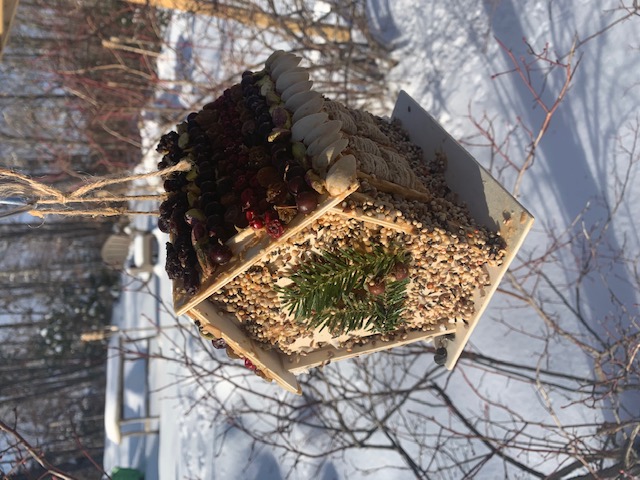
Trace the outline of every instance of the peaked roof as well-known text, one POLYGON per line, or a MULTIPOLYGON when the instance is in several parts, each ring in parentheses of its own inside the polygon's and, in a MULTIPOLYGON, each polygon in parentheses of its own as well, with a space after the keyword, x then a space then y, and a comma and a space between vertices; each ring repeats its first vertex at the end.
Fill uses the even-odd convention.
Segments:
POLYGON ((19 0, 0 0, 0 59, 1 59, 6 45, 17 8, 19 0))

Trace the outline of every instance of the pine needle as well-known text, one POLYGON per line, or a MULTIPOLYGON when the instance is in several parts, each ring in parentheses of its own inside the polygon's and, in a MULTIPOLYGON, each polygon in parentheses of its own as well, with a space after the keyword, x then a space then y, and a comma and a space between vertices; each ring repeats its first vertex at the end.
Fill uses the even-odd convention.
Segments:
POLYGON ((407 263, 407 253, 398 249, 387 251, 377 248, 370 252, 362 252, 352 249, 343 250, 335 253, 326 251, 311 260, 301 264, 298 270, 290 277, 293 283, 286 287, 276 287, 284 308, 299 321, 305 323, 311 328, 327 329, 333 334, 345 333, 350 331, 369 328, 377 332, 384 332, 396 329, 402 321, 402 315, 405 310, 406 290, 408 279, 386 282, 385 291, 380 295, 373 295, 368 291, 366 283, 373 279, 384 280, 397 263, 407 263))

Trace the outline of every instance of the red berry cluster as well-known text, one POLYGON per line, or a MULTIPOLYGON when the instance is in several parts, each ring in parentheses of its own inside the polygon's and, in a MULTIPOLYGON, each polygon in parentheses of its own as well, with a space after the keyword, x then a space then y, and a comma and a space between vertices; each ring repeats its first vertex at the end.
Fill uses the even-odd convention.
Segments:
POLYGON ((201 111, 189 114, 186 121, 177 126, 177 131, 168 133, 161 138, 157 150, 165 155, 157 167, 161 170, 187 157, 195 166, 190 172, 167 175, 164 186, 169 195, 160 207, 159 229, 172 234, 172 241, 167 244, 167 271, 171 279, 182 278, 186 292, 193 294, 197 291, 202 273, 210 274, 217 265, 224 265, 232 259, 232 253, 225 243, 240 229, 250 227, 256 230, 264 229, 269 236, 275 239, 282 237, 287 224, 280 216, 277 210, 294 208, 300 213, 308 213, 317 207, 318 197, 305 180, 306 171, 293 154, 289 131, 285 127, 290 119, 280 103, 275 104, 273 97, 263 97, 260 92, 265 73, 244 72, 241 83, 226 90, 222 96, 203 107, 201 111))

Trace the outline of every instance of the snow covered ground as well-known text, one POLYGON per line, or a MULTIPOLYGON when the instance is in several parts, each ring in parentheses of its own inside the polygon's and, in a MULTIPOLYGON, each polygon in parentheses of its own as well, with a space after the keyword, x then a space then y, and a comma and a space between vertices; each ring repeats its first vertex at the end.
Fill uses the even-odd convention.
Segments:
MULTIPOLYGON (((514 169, 498 169, 501 159, 494 160, 472 120, 490 119, 498 143, 510 133, 508 147, 513 161, 521 165, 530 142, 527 127, 537 133, 545 114, 516 73, 497 75, 514 69, 507 51, 528 59, 526 40, 538 53, 547 44, 553 60, 567 61, 575 37, 582 41, 574 59, 581 58, 574 79, 536 153, 535 162, 521 180, 518 199, 536 216, 536 226, 525 244, 520 259, 537 256, 551 245, 550 233, 560 236, 578 218, 578 228, 599 234, 602 248, 592 260, 607 267, 602 277, 584 281, 582 312, 592 328, 607 328, 601 320, 611 313, 612 291, 623 307, 637 311, 634 273, 606 255, 622 250, 631 258, 637 256, 639 242, 635 211, 640 203, 636 164, 627 169, 626 149, 630 148, 640 109, 640 31, 637 18, 605 28, 621 15, 618 2, 514 0, 461 1, 413 0, 369 0, 368 13, 373 33, 392 48, 397 64, 388 74, 392 91, 406 90, 511 190, 518 174, 514 169), (601 228, 624 185, 626 196, 609 228, 601 228)), ((396 479, 415 478, 398 453, 372 448, 351 448, 347 456, 332 451, 343 439, 305 426, 304 422, 272 441, 300 445, 317 456, 298 457, 268 446, 255 447, 242 427, 266 428, 279 399, 294 403, 275 387, 249 381, 256 394, 249 394, 230 381, 244 375, 239 368, 227 367, 224 374, 215 369, 224 359, 193 334, 190 321, 172 316, 170 284, 162 270, 162 254, 156 274, 145 283, 128 277, 114 320, 126 341, 126 351, 139 350, 142 354, 124 361, 122 378, 116 376, 119 352, 114 341, 108 378, 106 472, 117 466, 145 469, 148 479, 260 479, 303 478, 338 479, 375 478, 396 479), (124 385, 122 418, 160 417, 149 425, 160 433, 125 437, 117 445, 115 424, 118 380, 124 385), (244 401, 251 407, 263 404, 264 418, 241 414, 244 401), (216 381, 201 381, 207 374, 216 381)), ((567 344, 546 341, 550 329, 532 310, 514 309, 507 295, 496 295, 467 348, 502 360, 553 369, 591 378, 593 365, 585 355, 566 355, 567 344)), ((464 363, 438 382, 466 413, 496 420, 553 422, 549 403, 534 383, 523 383, 464 363), (495 402, 512 405, 517 416, 496 407, 495 402)), ((229 75, 218 63, 215 46, 228 41, 207 28, 209 20, 181 15, 173 19, 168 35, 179 54, 168 50, 159 62, 160 77, 169 81, 186 78, 205 83, 229 75), (200 49, 189 40, 210 34, 209 49, 200 49)), ((555 279, 571 300, 585 245, 576 243, 560 250, 552 262, 544 263, 545 274, 555 279)), ((433 365, 430 355, 398 372, 399 363, 381 355, 376 364, 364 359, 358 366, 379 369, 381 377, 406 377, 407 385, 418 385, 417 377, 433 365)), ((565 424, 597 421, 605 416, 601 411, 572 405, 573 396, 565 392, 551 397, 554 415, 565 424)), ((551 106, 564 81, 561 68, 549 74, 535 69, 531 76, 537 87, 546 82, 541 98, 551 106)), ((202 100, 195 91, 177 86, 171 95, 165 94, 157 101, 187 106, 202 100)), ((447 418, 451 413, 430 409, 414 399, 401 407, 427 424, 430 417, 447 418)), ((409 455, 420 460, 431 451, 420 442, 439 440, 427 435, 401 439, 409 455)), ((140 170, 153 169, 157 160, 152 149, 162 128, 151 121, 144 127, 150 150, 140 170)), ((506 478, 503 461, 494 457, 474 473, 475 478, 506 478)), ((366 381, 351 370, 358 361, 326 367, 322 375, 366 381)), ((553 455, 533 454, 521 460, 533 468, 555 468, 553 455)), ((336 401, 321 377, 315 379, 313 394, 327 402, 336 401)), ((564 328, 578 332, 585 327, 559 307, 564 328)), ((152 230, 153 219, 135 219, 137 229, 152 230)), ((390 101, 379 114, 390 114, 395 94, 390 101)), ((460 478, 444 471, 434 478, 460 478)), ((357 407, 346 403, 343 408, 357 413, 357 407)), ((640 416, 636 403, 630 414, 640 416)))

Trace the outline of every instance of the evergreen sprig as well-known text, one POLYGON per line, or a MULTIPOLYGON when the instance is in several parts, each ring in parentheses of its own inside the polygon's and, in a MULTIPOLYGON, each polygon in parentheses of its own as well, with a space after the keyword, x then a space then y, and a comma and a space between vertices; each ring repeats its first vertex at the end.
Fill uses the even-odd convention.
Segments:
POLYGON ((399 249, 386 251, 379 247, 370 252, 363 252, 351 248, 335 252, 325 251, 301 265, 291 276, 292 283, 285 287, 276 288, 281 297, 281 303, 297 320, 305 323, 312 328, 328 329, 334 334, 371 327, 374 331, 383 332, 396 329, 402 321, 408 279, 387 281, 384 293, 373 296, 367 289, 366 282, 374 278, 384 281, 396 264, 407 262, 407 254, 399 249))

